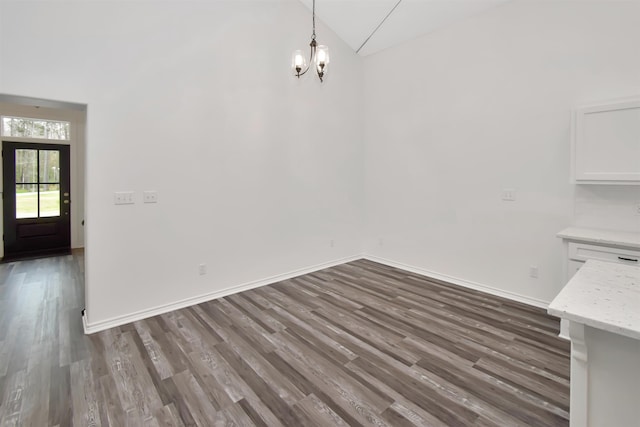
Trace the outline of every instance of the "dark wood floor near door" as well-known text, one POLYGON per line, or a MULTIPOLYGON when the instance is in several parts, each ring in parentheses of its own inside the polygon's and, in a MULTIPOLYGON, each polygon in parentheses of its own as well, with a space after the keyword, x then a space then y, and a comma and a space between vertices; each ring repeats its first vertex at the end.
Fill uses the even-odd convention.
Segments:
POLYGON ((569 384, 569 344, 557 338, 558 322, 542 310, 462 288, 364 260, 346 264, 88 336, 82 334, 80 311, 83 305, 82 253, 69 256, 0 264, 0 425, 51 426, 197 425, 320 426, 372 425, 381 426, 568 426, 569 384))

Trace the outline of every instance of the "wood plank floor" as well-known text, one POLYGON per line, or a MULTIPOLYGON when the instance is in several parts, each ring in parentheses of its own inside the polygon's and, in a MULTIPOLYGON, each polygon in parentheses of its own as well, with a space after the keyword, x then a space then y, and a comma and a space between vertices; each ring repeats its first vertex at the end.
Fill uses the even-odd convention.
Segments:
POLYGON ((83 261, 81 253, 68 256, 0 264, 0 426, 219 426, 371 426, 568 426, 569 386, 569 344, 557 338, 558 322, 542 310, 465 289, 365 260, 357 261, 88 336, 82 334, 80 311, 83 306, 83 261))

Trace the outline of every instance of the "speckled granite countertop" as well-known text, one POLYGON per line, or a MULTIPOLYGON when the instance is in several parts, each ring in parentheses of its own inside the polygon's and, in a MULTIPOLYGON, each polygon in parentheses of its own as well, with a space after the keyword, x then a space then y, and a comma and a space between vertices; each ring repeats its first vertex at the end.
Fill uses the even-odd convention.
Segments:
POLYGON ((640 248, 640 232, 628 232, 600 229, 596 229, 576 227, 569 227, 558 233, 557 236, 564 239, 596 244, 622 246, 632 248, 640 248))
POLYGON ((610 332, 636 339, 640 339, 640 267, 624 265, 623 264, 593 260, 588 260, 584 266, 579 270, 550 304, 548 308, 549 314, 610 332))

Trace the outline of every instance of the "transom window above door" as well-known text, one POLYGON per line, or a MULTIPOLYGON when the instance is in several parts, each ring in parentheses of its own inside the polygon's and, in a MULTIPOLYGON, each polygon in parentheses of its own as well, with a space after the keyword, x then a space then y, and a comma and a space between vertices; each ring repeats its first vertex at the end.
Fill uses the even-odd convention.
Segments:
POLYGON ((2 116, 2 125, 0 128, 0 135, 7 137, 15 137, 54 140, 71 140, 70 129, 70 122, 66 121, 58 121, 32 118, 20 117, 2 116))

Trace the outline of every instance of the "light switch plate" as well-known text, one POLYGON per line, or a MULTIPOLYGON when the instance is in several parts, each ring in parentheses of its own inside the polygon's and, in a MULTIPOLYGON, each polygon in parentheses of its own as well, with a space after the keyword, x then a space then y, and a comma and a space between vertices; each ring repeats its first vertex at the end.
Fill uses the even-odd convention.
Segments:
POLYGON ((134 192, 132 191, 123 191, 121 192, 115 192, 114 195, 114 203, 117 205, 129 204, 133 204, 135 203, 134 198, 134 192))

